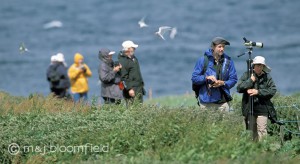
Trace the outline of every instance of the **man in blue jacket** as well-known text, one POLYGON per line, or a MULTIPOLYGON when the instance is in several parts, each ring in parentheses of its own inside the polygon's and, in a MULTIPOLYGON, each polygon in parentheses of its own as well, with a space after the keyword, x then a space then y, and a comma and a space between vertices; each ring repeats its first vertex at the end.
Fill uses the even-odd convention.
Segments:
POLYGON ((237 83, 237 76, 235 67, 233 62, 229 56, 224 53, 225 47, 227 45, 231 45, 228 41, 221 37, 215 37, 212 41, 211 46, 212 47, 205 51, 204 56, 200 57, 195 66, 192 75, 192 83, 199 86, 199 95, 198 99, 201 109, 210 109, 210 108, 223 111, 229 111, 230 107, 228 102, 232 100, 230 93, 230 89, 237 83))

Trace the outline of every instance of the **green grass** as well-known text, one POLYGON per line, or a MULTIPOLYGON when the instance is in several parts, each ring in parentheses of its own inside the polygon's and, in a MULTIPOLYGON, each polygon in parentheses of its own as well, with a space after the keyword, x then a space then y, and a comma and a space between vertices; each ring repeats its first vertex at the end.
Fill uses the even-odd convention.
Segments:
POLYGON ((177 107, 190 107, 195 106, 197 105, 197 101, 193 95, 185 95, 181 96, 167 96, 159 98, 157 98, 149 100, 146 101, 145 104, 155 105, 159 107, 160 106, 177 107))
MULTIPOLYGON (((165 97, 146 101, 144 105, 133 106, 128 109, 123 106, 78 105, 49 97, 34 94, 28 97, 15 97, 0 91, 0 163, 298 163, 300 154, 300 138, 296 135, 285 133, 285 142, 281 145, 279 126, 270 124, 269 129, 270 134, 264 141, 256 143, 252 142, 250 133, 244 130, 243 118, 240 113, 240 95, 235 95, 232 104, 235 111, 230 113, 224 113, 212 111, 201 111, 196 104, 195 98, 191 95, 165 97), (8 151, 8 146, 13 143, 18 144, 21 149, 17 155, 11 155, 8 151), (68 146, 69 150, 74 150, 76 146, 80 148, 88 147, 86 151, 54 151, 54 147, 63 149, 68 146), (35 149, 25 149, 29 147, 35 149)), ((275 95, 274 100, 275 106, 289 106, 293 104, 300 104, 299 94, 289 96, 275 95)), ((300 112, 292 107, 277 109, 281 120, 295 119, 300 112)), ((287 128, 297 131, 297 125, 289 124, 287 128)))

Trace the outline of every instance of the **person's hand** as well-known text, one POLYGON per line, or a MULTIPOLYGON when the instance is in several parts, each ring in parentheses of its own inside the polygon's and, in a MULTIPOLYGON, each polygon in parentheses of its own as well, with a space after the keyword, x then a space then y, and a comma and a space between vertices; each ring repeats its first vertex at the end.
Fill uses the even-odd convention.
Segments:
POLYGON ((248 89, 247 92, 250 96, 253 96, 258 95, 258 90, 256 89, 248 89))
POLYGON ((114 67, 113 70, 115 72, 119 72, 122 67, 121 63, 120 65, 114 67))
POLYGON ((215 88, 220 87, 225 85, 225 82, 221 80, 216 80, 215 83, 211 84, 213 85, 211 86, 215 88))
POLYGON ((251 77, 250 77, 253 82, 257 81, 256 80, 255 76, 252 74, 251 73, 251 77))
POLYGON ((131 89, 129 90, 129 94, 131 97, 135 97, 135 93, 133 89, 131 89))

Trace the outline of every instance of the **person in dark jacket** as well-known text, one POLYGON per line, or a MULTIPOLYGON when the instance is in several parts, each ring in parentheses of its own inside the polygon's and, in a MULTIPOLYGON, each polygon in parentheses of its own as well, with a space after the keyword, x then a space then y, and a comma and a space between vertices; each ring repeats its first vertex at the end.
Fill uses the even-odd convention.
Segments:
POLYGON ((245 118, 246 129, 253 130, 253 140, 261 140, 267 133, 267 121, 269 114, 270 110, 275 110, 273 105, 271 99, 275 94, 277 90, 274 82, 269 72, 272 70, 265 64, 265 58, 261 56, 256 56, 253 60, 253 74, 248 78, 248 72, 245 72, 239 80, 237 87, 237 91, 240 93, 243 93, 242 104, 242 108, 243 114, 245 118), (253 114, 250 109, 249 96, 252 96, 253 100, 253 114))
POLYGON ((237 75, 233 60, 226 54, 224 52, 226 45, 231 45, 228 41, 221 37, 215 37, 211 43, 211 48, 205 51, 204 56, 200 57, 195 66, 193 71, 191 80, 194 85, 200 85, 199 94, 199 104, 201 109, 214 109, 222 111, 229 111, 230 107, 229 101, 233 100, 232 99, 230 94, 230 90, 237 82, 237 75), (207 64, 205 64, 205 58, 207 58, 207 64))
POLYGON ((114 65, 114 61, 112 59, 112 55, 116 53, 115 52, 108 49, 101 49, 99 52, 99 58, 102 62, 99 66, 98 72, 99 74, 99 78, 101 82, 101 96, 103 97, 105 105, 106 104, 112 104, 112 103, 116 104, 120 104, 123 97, 122 95, 122 91, 119 87, 119 84, 121 81, 120 69, 123 68, 121 64, 114 65))
POLYGON ((70 86, 70 81, 68 77, 67 68, 65 65, 65 62, 64 57, 62 53, 58 53, 57 55, 53 55, 51 58, 51 63, 48 68, 47 71, 47 80, 49 81, 51 93, 52 92, 56 97, 61 98, 69 98, 70 94, 69 96, 68 90, 70 86))
POLYGON ((141 72, 139 63, 137 58, 135 57, 134 52, 138 45, 129 40, 122 42, 122 45, 123 49, 119 54, 118 59, 121 65, 122 65, 121 74, 121 81, 123 82, 124 86, 123 95, 126 101, 127 105, 129 104, 127 103, 133 103, 134 100, 137 100, 138 103, 143 103, 143 95, 145 95, 144 84, 144 83, 141 72))

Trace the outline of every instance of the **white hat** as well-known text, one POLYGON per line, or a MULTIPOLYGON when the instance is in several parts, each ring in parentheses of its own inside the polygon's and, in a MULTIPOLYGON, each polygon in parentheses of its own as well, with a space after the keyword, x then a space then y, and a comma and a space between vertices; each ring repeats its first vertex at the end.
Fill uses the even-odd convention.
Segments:
POLYGON ((57 53, 56 56, 58 62, 64 62, 65 61, 64 56, 62 53, 57 53))
POLYGON ((111 51, 107 54, 111 55, 115 54, 115 51, 111 51))
POLYGON ((138 45, 129 40, 125 41, 122 43, 123 50, 128 50, 128 48, 132 48, 130 47, 137 48, 138 46, 138 45))
POLYGON ((51 62, 56 62, 57 60, 57 56, 56 55, 52 55, 51 58, 51 62))
POLYGON ((253 60, 253 62, 254 66, 256 64, 263 64, 264 66, 263 71, 266 72, 271 72, 271 68, 270 67, 266 65, 265 60, 265 58, 261 56, 256 56, 253 60))

